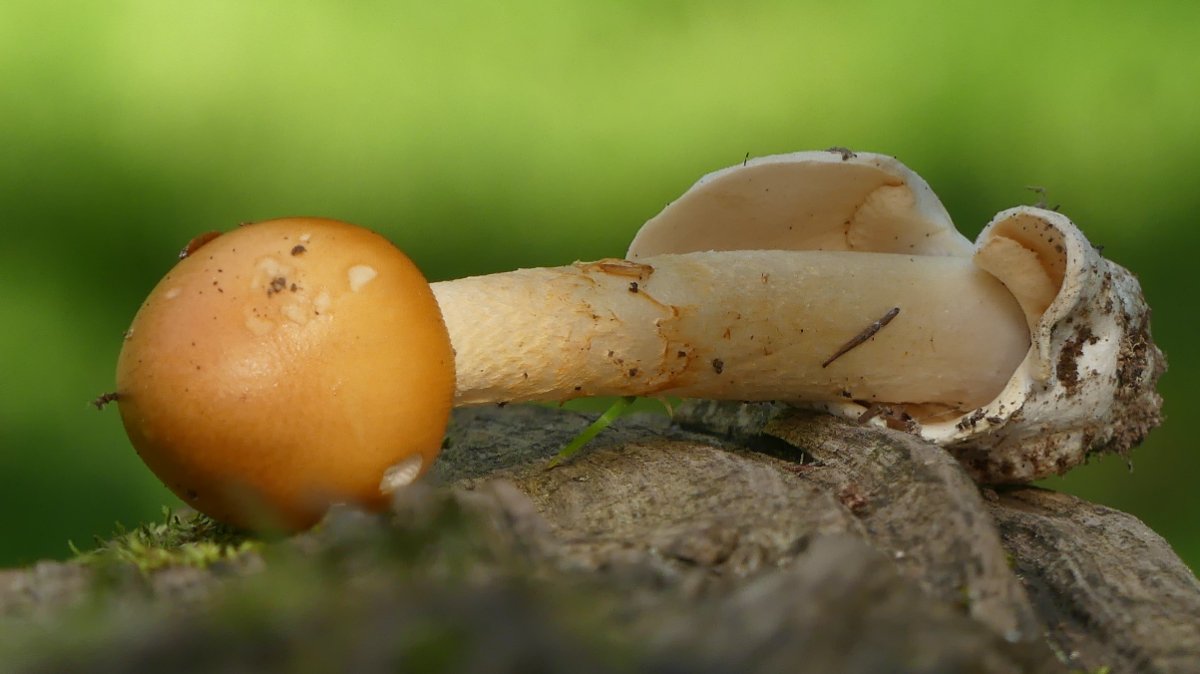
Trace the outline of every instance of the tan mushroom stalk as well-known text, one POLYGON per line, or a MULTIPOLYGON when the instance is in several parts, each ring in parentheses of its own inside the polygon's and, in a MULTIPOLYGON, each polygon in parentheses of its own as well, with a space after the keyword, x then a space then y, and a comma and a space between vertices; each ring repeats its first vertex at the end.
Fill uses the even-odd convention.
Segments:
POLYGON ((1029 349, 1029 334, 1016 301, 1000 282, 965 258, 828 251, 729 251, 662 255, 631 261, 609 260, 556 268, 530 269, 432 284, 456 350, 457 405, 510 401, 563 400, 585 396, 626 395, 746 400, 862 401, 933 404, 962 410, 985 403, 998 395, 1029 349), (898 308, 873 336, 834 358, 850 341, 898 308))

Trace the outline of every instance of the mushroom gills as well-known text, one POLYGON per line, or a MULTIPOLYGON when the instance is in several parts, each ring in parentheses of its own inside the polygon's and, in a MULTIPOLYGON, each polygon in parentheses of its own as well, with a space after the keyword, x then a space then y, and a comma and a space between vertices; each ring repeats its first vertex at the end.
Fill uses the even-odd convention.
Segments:
POLYGON ((1028 352, 1031 337, 1022 309, 1004 285, 963 257, 933 257, 861 252, 761 250, 657 255, 637 261, 607 260, 555 268, 530 269, 432 284, 456 352, 458 405, 527 401, 555 401, 587 396, 658 395, 731 400, 838 401, 923 405, 964 410, 986 403, 998 394, 1028 352), (898 307, 894 318, 872 335, 823 367, 848 342, 898 307))

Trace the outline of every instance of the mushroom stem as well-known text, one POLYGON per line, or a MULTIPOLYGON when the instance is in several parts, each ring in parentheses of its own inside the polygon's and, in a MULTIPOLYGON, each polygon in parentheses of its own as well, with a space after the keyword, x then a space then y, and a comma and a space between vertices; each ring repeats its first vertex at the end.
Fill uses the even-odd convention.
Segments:
POLYGON ((527 269, 437 283, 432 285, 456 352, 456 405, 564 399, 603 395, 671 396, 739 400, 832 401, 849 399, 882 403, 929 404, 963 410, 984 404, 999 393, 1030 349, 1029 328, 1020 306, 1003 284, 965 258, 834 251, 722 251, 653 256, 636 261, 609 259, 554 268, 527 269), (897 307, 900 311, 874 334, 824 366, 834 354, 897 307))

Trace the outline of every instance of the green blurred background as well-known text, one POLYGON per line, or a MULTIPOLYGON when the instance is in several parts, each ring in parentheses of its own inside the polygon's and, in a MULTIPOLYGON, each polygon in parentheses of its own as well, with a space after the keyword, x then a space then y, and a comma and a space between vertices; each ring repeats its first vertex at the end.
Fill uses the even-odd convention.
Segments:
POLYGON ((440 2, 9 2, 0 5, 0 508, 0 567, 66 555, 68 538, 84 544, 114 525, 158 518, 160 504, 177 502, 144 469, 124 438, 116 409, 97 413, 87 401, 110 389, 121 336, 142 299, 194 233, 293 213, 331 216, 375 227, 405 249, 432 279, 620 255, 637 227, 704 173, 755 155, 842 145, 897 155, 928 180, 970 237, 1002 208, 1037 200, 1024 186, 1039 185, 1114 259, 1139 273, 1154 309, 1154 331, 1172 366, 1161 385, 1170 421, 1133 454, 1133 473, 1121 458, 1102 459, 1048 484, 1136 514, 1162 533, 1194 567, 1200 564, 1200 501, 1194 483, 1200 461, 1186 420, 1196 395, 1197 356, 1190 348, 1200 207, 1200 3, 1014 2, 1005 3, 572 1, 440 2))

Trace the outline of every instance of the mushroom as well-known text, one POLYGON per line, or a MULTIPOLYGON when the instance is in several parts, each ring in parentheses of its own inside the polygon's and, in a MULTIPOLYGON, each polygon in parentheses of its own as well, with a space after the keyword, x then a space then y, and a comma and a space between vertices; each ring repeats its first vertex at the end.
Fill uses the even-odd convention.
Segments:
MULTIPOLYGON (((926 182, 891 156, 840 151, 797 153, 760 158, 708 175, 640 230, 627 255, 630 259, 707 249, 732 250, 749 245, 798 250, 835 250, 920 256, 922 265, 945 255, 967 262, 1000 281, 1020 306, 1031 345, 998 393, 986 400, 946 406, 903 396, 888 401, 913 422, 909 429, 955 454, 976 480, 985 483, 1022 483, 1065 472, 1098 451, 1125 453, 1161 422, 1161 401, 1155 386, 1167 363, 1150 336, 1148 307, 1135 275, 1103 257, 1071 220, 1056 211, 1025 205, 1000 212, 982 231, 973 245, 955 230, 948 215, 926 182)), ((794 403, 857 419, 869 418, 878 399, 854 394, 851 400, 789 399, 794 403)), ((934 361, 912 380, 946 377, 957 364, 934 361)), ((978 319, 961 308, 929 319, 960 324, 978 319)), ((887 354, 862 350, 867 378, 887 354)), ((968 365, 984 382, 987 370, 968 365)), ((1003 342, 987 336, 986 343, 998 348, 1003 342)), ((877 415, 871 422, 881 426, 889 421, 877 415)), ((898 337, 881 333, 877 341, 898 337)), ((974 339, 964 331, 957 338, 974 339)))
POLYGON ((708 175, 639 230, 624 260, 604 260, 551 269, 531 269, 432 284, 456 350, 457 405, 604 395, 670 396, 750 401, 779 400, 881 425, 899 425, 954 452, 977 480, 987 483, 1025 482, 1068 470, 1098 450, 1125 452, 1162 420, 1155 385, 1166 364, 1150 337, 1147 308, 1135 276, 1101 256, 1071 221, 1057 212, 1023 206, 999 213, 974 245, 957 231, 929 185, 900 162, 884 155, 840 151, 795 153, 754 159, 708 175))
POLYGON ((385 238, 361 228, 330 220, 301 218, 257 223, 217 237, 199 236, 143 303, 128 332, 117 365, 117 400, 128 436, 144 462, 184 502, 213 517, 245 528, 301 529, 313 524, 333 502, 351 502, 378 509, 388 502, 387 490, 412 480, 430 465, 441 446, 454 392, 453 353, 434 298, 419 270, 385 238))
POLYGON ((759 158, 709 175, 642 228, 624 258, 446 281, 428 286, 404 256, 379 236, 332 220, 292 219, 254 224, 200 244, 153 291, 135 319, 118 366, 119 405, 131 440, 151 469, 192 506, 220 519, 253 527, 265 515, 286 528, 302 528, 339 499, 378 508, 389 493, 427 470, 440 445, 451 400, 458 405, 627 395, 786 401, 882 425, 902 419, 908 429, 955 452, 979 481, 1025 481, 1067 469, 1099 449, 1126 450, 1160 421, 1154 385, 1164 363, 1149 337, 1147 310, 1134 276, 1100 257, 1068 219, 1054 212, 1024 206, 999 214, 974 246, 957 232, 928 184, 897 161, 882 155, 816 152, 759 158))
POLYGON ((1027 482, 1068 470, 1098 450, 1125 452, 1161 422, 1156 384, 1166 362, 1150 337, 1149 312, 1134 275, 1102 257, 1068 218, 1056 212, 1025 205, 999 213, 973 244, 958 232, 928 183, 892 157, 829 150, 762 157, 708 175, 639 230, 625 258, 547 270, 527 270, 433 285, 457 352, 458 404, 595 395, 650 395, 786 402, 885 426, 895 422, 955 453, 980 483, 1027 482))

